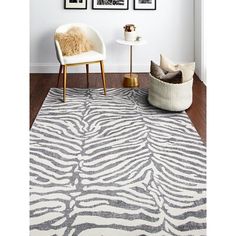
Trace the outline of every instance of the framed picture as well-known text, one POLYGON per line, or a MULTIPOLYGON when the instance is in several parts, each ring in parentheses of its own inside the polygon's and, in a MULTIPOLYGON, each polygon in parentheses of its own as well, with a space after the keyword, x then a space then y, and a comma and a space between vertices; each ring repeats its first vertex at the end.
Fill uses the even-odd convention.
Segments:
POLYGON ((64 9, 87 9, 87 0, 64 0, 64 9))
POLYGON ((134 0, 134 9, 137 10, 156 10, 156 0, 134 0))
POLYGON ((99 10, 128 10, 129 6, 129 0, 92 0, 92 9, 99 10))

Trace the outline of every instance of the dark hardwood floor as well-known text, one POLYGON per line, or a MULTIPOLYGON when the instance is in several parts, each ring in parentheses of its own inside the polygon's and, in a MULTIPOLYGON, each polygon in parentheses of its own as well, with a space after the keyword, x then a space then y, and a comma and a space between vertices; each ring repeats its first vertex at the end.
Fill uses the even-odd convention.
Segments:
MULTIPOLYGON (((50 88, 57 86, 57 74, 31 74, 30 77, 30 127, 31 127, 37 115, 50 88)), ((206 87, 197 76, 194 76, 193 91, 193 103, 191 107, 186 111, 192 122, 194 126, 198 132, 204 143, 206 143, 206 87)), ((86 74, 68 74, 68 79, 67 86, 70 87, 86 88, 86 74)), ((107 88, 117 88, 122 87, 123 73, 106 73, 107 88)), ((97 88, 102 87, 102 82, 100 73, 91 73, 89 76, 90 88, 97 88)), ((139 73, 140 88, 148 88, 149 84, 148 79, 148 73, 139 73)), ((62 77, 59 85, 62 86, 62 77)))

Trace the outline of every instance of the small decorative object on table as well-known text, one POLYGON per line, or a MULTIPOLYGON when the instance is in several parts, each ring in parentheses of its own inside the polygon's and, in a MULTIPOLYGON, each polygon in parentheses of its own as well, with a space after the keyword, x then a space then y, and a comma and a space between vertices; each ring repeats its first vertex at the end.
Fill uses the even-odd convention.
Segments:
POLYGON ((128 24, 123 27, 124 29, 124 37, 126 41, 135 41, 137 37, 136 29, 135 25, 131 24, 128 24))

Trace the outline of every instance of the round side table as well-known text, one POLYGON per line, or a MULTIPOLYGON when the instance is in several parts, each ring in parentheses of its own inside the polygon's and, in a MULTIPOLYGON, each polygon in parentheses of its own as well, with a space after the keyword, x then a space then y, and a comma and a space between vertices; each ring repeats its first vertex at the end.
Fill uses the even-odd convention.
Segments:
POLYGON ((137 46, 146 44, 146 41, 144 40, 137 41, 133 41, 119 40, 119 38, 116 42, 123 45, 127 45, 130 46, 130 70, 129 74, 125 74, 124 77, 123 86, 126 87, 137 87, 139 86, 138 75, 133 73, 132 70, 132 62, 133 46, 137 46))

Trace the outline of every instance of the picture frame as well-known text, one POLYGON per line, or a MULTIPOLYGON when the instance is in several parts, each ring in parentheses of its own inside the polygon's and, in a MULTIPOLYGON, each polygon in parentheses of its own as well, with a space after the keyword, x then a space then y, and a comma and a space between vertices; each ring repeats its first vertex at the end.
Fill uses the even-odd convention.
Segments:
POLYGON ((79 9, 83 10, 87 9, 87 0, 64 0, 64 9, 79 9))
POLYGON ((156 0, 134 0, 134 10, 156 10, 156 0))
POLYGON ((129 8, 129 0, 92 0, 92 9, 97 10, 128 10, 129 8))

